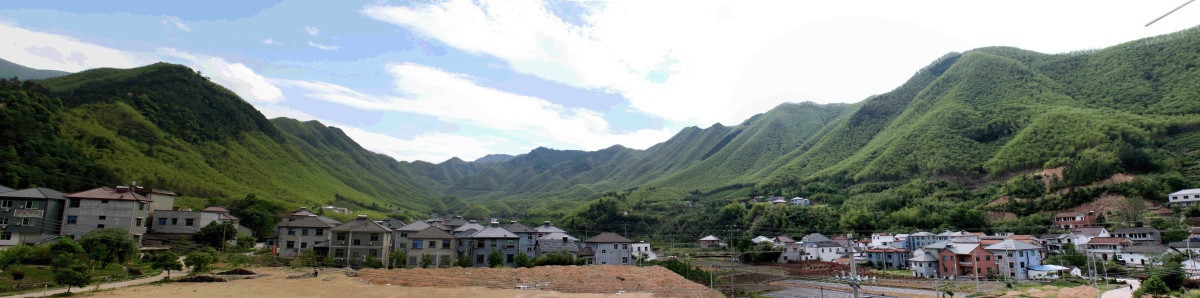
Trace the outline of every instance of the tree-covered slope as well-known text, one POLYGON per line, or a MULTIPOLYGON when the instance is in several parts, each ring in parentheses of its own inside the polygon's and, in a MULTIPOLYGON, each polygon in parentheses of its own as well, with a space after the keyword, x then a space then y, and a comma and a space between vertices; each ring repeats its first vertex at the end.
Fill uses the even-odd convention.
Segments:
POLYGON ((28 67, 21 65, 0 58, 0 78, 10 79, 15 77, 21 80, 32 80, 50 78, 69 74, 68 72, 38 69, 28 67))

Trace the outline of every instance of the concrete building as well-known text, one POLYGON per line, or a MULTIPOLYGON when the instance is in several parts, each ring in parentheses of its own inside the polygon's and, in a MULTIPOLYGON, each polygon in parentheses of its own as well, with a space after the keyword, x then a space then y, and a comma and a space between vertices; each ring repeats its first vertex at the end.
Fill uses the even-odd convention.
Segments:
POLYGON ((1128 247, 1133 246, 1133 242, 1127 239, 1118 237, 1093 237, 1085 245, 1086 249, 1085 250, 1086 254, 1103 261, 1115 260, 1118 253, 1122 250, 1128 247))
POLYGON ((488 267, 487 257, 494 251, 499 251, 504 257, 504 262, 505 266, 514 266, 515 255, 519 252, 518 247, 519 236, 501 227, 498 222, 493 222, 483 229, 470 235, 468 239, 468 243, 470 250, 469 257, 473 258, 473 264, 477 267, 488 267))
POLYGON ((1112 237, 1120 237, 1128 239, 1136 244, 1157 244, 1161 243, 1161 233, 1158 229, 1151 227, 1128 227, 1124 228, 1118 228, 1111 231, 1112 237))
POLYGON ((917 250, 913 252, 913 256, 907 260, 909 268, 913 273, 913 277, 931 278, 935 278, 939 277, 938 272, 938 257, 936 251, 917 250))
POLYGON ((1111 237, 1111 235, 1107 229, 1102 227, 1080 227, 1074 229, 1061 240, 1064 245, 1068 243, 1074 245, 1077 251, 1082 252, 1086 252, 1086 244, 1092 239, 1098 237, 1111 237))
POLYGON ((1186 189, 1174 192, 1168 195, 1168 204, 1172 207, 1186 207, 1190 206, 1195 205, 1200 201, 1200 188, 1196 189, 1186 189))
POLYGON ((657 260, 657 255, 651 248, 650 244, 644 241, 631 244, 632 254, 636 262, 636 258, 640 258, 647 261, 653 260, 657 260))
POLYGON ((510 221, 509 223, 501 226, 501 227, 518 236, 518 241, 517 245, 518 251, 523 252, 530 258, 534 257, 536 253, 535 249, 537 236, 537 231, 516 221, 510 221))
POLYGON ((452 264, 457 255, 458 240, 454 236, 443 230, 437 227, 430 226, 419 232, 408 235, 410 243, 407 253, 408 258, 407 263, 409 267, 420 266, 423 258, 428 255, 432 262, 431 267, 436 267, 440 264, 452 264))
POLYGON ((1125 265, 1131 267, 1144 267, 1148 265, 1161 266, 1162 264, 1161 258, 1165 253, 1177 251, 1167 246, 1156 243, 1139 244, 1123 248, 1117 254, 1117 259, 1125 265))
POLYGON ((984 278, 993 272, 995 267, 995 262, 993 254, 985 249, 977 243, 961 243, 951 242, 946 244, 944 249, 941 249, 938 253, 940 275, 947 277, 955 277, 984 278))
POLYGON ((0 238, 0 246, 10 246, 23 243, 30 244, 47 241, 48 238, 57 238, 61 231, 61 224, 64 218, 63 211, 66 200, 63 193, 47 188, 32 188, 20 190, 12 190, 4 187, 0 191, 9 190, 0 194, 0 238))
POLYGON ((551 233, 537 238, 536 245, 535 243, 537 255, 541 256, 553 253, 558 253, 563 252, 571 254, 573 256, 578 256, 581 245, 580 244, 580 240, 565 233, 551 233))
POLYGON ((902 269, 908 267, 908 259, 911 254, 907 249, 887 247, 876 247, 866 249, 867 254, 866 259, 875 269, 902 269))
POLYGON ((292 257, 309 250, 313 250, 319 244, 327 248, 332 237, 332 229, 336 226, 327 222, 321 220, 315 216, 309 216, 309 217, 291 220, 277 225, 276 232, 278 243, 276 251, 280 257, 292 257))
POLYGON ((993 254, 1000 274, 1011 279, 1024 280, 1030 278, 1028 271, 1030 267, 1041 265, 1040 260, 1042 259, 1040 255, 1041 247, 1013 239, 1008 239, 999 243, 984 247, 985 249, 993 254))
POLYGON ((153 219, 151 222, 150 231, 154 233, 171 234, 194 234, 204 227, 214 222, 225 223, 236 225, 241 224, 237 217, 230 215, 226 209, 218 207, 209 207, 200 211, 182 210, 158 210, 153 213, 153 219))
POLYGON ((418 220, 393 230, 394 244, 394 249, 401 250, 407 250, 410 243, 408 236, 424 230, 432 225, 424 221, 418 220))
POLYGON ((1061 229, 1068 230, 1081 227, 1088 227, 1096 225, 1097 216, 1096 216, 1095 212, 1088 212, 1077 211, 1073 212, 1061 212, 1053 216, 1052 220, 1054 225, 1061 229))
POLYGON ((133 190, 140 195, 148 198, 152 201, 150 207, 150 211, 167 210, 174 210, 174 202, 177 194, 171 191, 139 186, 134 185, 133 190))
POLYGON ((634 241, 614 233, 609 232, 605 232, 584 241, 584 246, 590 248, 594 252, 594 256, 590 263, 593 264, 608 264, 629 265, 633 265, 632 255, 633 251, 630 245, 635 242, 634 241))
POLYGON ((391 250, 391 238, 392 231, 381 224, 369 219, 366 215, 360 215, 355 219, 332 228, 333 240, 329 241, 329 252, 332 259, 337 262, 347 264, 361 264, 368 255, 382 262, 387 260, 387 255, 391 250))
POLYGON ((153 201, 132 191, 129 187, 119 186, 115 188, 103 187, 71 194, 64 196, 68 200, 67 206, 64 211, 65 217, 61 233, 65 237, 76 239, 95 229, 104 228, 118 228, 128 231, 133 237, 136 242, 140 243, 149 226, 150 206, 153 201))
POLYGON ((928 232, 921 231, 915 233, 909 234, 905 241, 904 246, 907 249, 911 251, 915 251, 920 248, 937 242, 935 238, 935 234, 928 232))
POLYGON ((889 233, 872 233, 870 243, 868 247, 874 248, 891 247, 892 243, 895 242, 895 236, 889 233))
POLYGON ((566 233, 566 231, 553 225, 550 221, 544 221, 542 225, 533 228, 537 233, 537 237, 541 237, 551 233, 566 233))
POLYGON ((712 235, 709 235, 700 239, 699 240, 699 248, 714 248, 720 246, 720 239, 712 235))

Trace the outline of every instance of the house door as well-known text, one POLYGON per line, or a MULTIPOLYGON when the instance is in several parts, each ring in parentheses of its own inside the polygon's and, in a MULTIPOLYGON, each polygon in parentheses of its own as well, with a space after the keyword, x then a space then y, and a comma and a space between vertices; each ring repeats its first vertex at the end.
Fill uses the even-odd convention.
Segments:
POLYGON ((1104 261, 1108 261, 1108 259, 1107 254, 1102 254, 1102 258, 1104 261))

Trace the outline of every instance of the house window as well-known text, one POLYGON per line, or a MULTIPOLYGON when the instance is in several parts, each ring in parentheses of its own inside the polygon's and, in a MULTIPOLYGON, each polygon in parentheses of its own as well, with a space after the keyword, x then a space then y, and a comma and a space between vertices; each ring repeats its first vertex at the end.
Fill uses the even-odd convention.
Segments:
POLYGON ((32 222, 30 218, 23 218, 22 221, 22 225, 31 225, 32 222))
POLYGON ((140 202, 138 202, 137 205, 138 206, 138 210, 145 210, 145 204, 140 202))
POLYGON ((296 233, 295 229, 289 228, 287 234, 290 235, 295 235, 296 233))
POLYGON ((100 216, 98 216, 98 220, 103 221, 104 219, 105 221, 107 217, 102 215, 100 216))
POLYGON ((77 221, 78 217, 74 215, 70 215, 72 216, 67 216, 67 224, 77 224, 77 221))
POLYGON ((629 248, 628 244, 622 244, 622 249, 629 249, 629 248))
POLYGON ((158 224, 161 225, 166 225, 166 218, 158 218, 158 224))
POLYGON ((341 241, 345 241, 347 237, 348 236, 344 233, 338 233, 336 236, 337 240, 341 241))
POLYGON ((615 244, 614 242, 613 247, 614 251, 616 249, 618 249, 618 244, 615 244))
POLYGON ((136 218, 135 222, 135 226, 142 226, 143 222, 143 218, 136 218))
POLYGON ((80 207, 80 200, 78 199, 71 199, 69 202, 69 207, 76 208, 80 207))
POLYGON ((336 249, 334 253, 334 256, 340 258, 345 256, 345 250, 343 249, 336 249))
POLYGON ((13 207, 13 202, 15 201, 9 200, 4 200, 0 206, 0 207, 9 208, 13 207))
POLYGON ((3 232, 5 233, 0 234, 0 240, 2 240, 7 241, 12 239, 12 234, 7 232, 3 232))
POLYGON ((171 218, 171 225, 178 225, 178 218, 171 218))
POLYGON ((101 200, 100 202, 103 204, 107 204, 108 202, 108 200, 101 200))
POLYGON ((442 248, 445 249, 449 249, 451 246, 451 240, 447 239, 442 241, 442 248))
POLYGON ((369 255, 375 256, 373 255, 378 255, 378 250, 374 249, 371 249, 368 251, 369 255))
POLYGON ((357 245, 361 245, 361 239, 353 239, 352 241, 352 245, 359 246, 357 245))
POLYGON ((301 235, 303 236, 307 236, 309 234, 309 230, 307 229, 301 229, 301 235))
POLYGON ((8 224, 8 218, 2 217, 0 217, 0 224, 8 224))
POLYGON ((286 248, 291 249, 295 247, 295 241, 287 241, 286 244, 286 248))
POLYGON ((483 248, 484 246, 484 241, 478 240, 476 241, 477 247, 478 248, 483 248))
POLYGON ((506 262, 510 263, 514 261, 514 255, 511 254, 507 254, 506 257, 506 262))
POLYGON ((105 228, 105 224, 98 224, 97 227, 98 229, 105 228))
POLYGON ((476 263, 484 263, 484 260, 485 256, 481 255, 477 255, 476 259, 476 263))
POLYGON ((629 263, 629 257, 622 257, 622 263, 627 264, 629 263))
POLYGON ((432 249, 438 248, 437 247, 437 242, 435 240, 431 240, 429 243, 429 247, 432 249))
POLYGON ((985 256, 985 260, 989 261, 991 260, 991 256, 990 255, 986 255, 988 256, 985 256))
POLYGON ((415 240, 411 243, 413 243, 412 248, 415 249, 422 249, 423 245, 423 241, 417 240, 415 240))
POLYGON ((515 247, 515 240, 510 239, 506 241, 506 248, 511 248, 515 247))
POLYGON ((380 235, 378 234, 371 234, 370 237, 370 241, 375 242, 379 241, 380 237, 380 235))
POLYGON ((35 201, 25 201, 25 207, 23 208, 30 209, 37 208, 37 202, 35 201))
POLYGON ((324 233, 322 229, 315 229, 315 235, 319 236, 323 236, 324 233))
POLYGON ((193 226, 195 224, 194 219, 190 218, 186 219, 185 220, 185 226, 193 226))

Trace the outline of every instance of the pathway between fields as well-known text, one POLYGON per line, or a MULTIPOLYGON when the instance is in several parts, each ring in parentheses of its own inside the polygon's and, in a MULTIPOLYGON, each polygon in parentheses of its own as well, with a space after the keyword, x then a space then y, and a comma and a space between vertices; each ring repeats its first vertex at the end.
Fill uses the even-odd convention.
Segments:
MULTIPOLYGON (((146 284, 161 280, 168 275, 165 271, 155 276, 147 277, 130 280, 99 284, 98 289, 111 289, 146 284)), ((42 297, 67 292, 67 288, 58 288, 45 291, 32 292, 8 296, 0 297, 1 298, 32 297, 42 297)), ((82 288, 72 287, 71 290, 74 293, 79 293, 97 290, 97 285, 90 285, 82 288)), ((186 276, 190 269, 185 267, 184 270, 176 270, 171 272, 172 279, 186 276)), ((182 263, 182 256, 180 260, 182 263)))
POLYGON ((1100 298, 1123 298, 1132 297, 1132 292, 1140 287, 1140 281, 1136 279, 1119 279, 1125 282, 1129 285, 1132 285, 1132 289, 1128 286, 1126 286, 1104 292, 1100 298))

